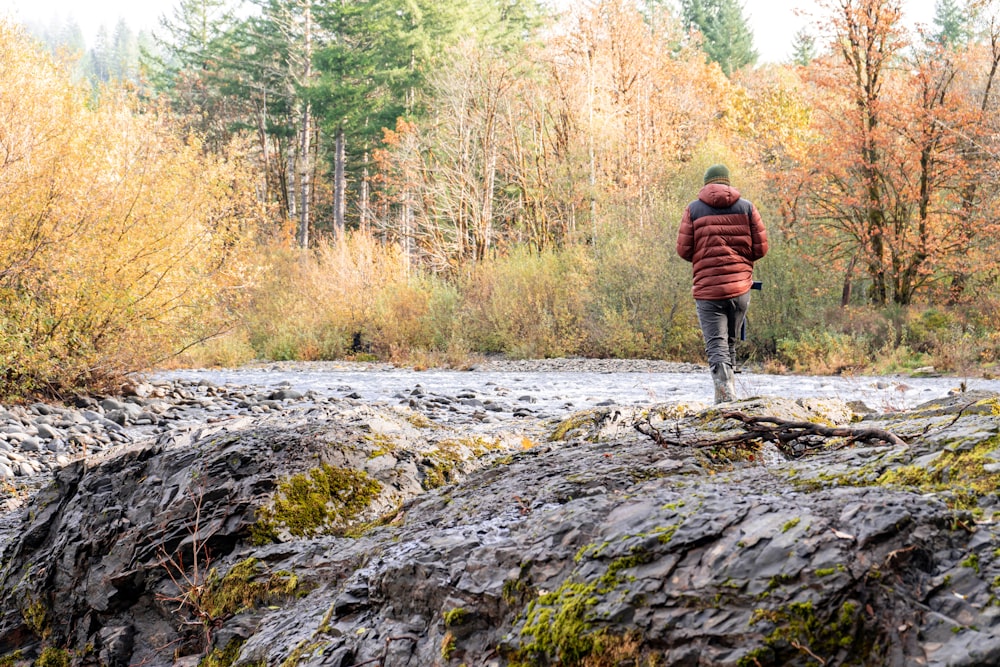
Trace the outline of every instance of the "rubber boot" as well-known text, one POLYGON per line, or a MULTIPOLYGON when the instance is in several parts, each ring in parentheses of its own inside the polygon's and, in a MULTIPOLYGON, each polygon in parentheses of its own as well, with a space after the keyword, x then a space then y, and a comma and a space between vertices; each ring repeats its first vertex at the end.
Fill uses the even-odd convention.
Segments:
POLYGON ((735 393, 735 381, 732 369, 728 364, 719 364, 711 366, 711 373, 715 390, 714 395, 716 405, 717 403, 728 402, 736 400, 735 393))

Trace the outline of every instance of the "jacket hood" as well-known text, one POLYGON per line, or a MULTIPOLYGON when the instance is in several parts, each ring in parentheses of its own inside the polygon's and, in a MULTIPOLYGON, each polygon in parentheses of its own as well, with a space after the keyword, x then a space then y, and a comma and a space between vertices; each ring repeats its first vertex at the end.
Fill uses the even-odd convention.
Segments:
POLYGON ((718 183, 713 183, 704 186, 699 192, 698 199, 708 205, 714 208, 728 208, 737 202, 741 196, 740 192, 735 188, 729 185, 718 183))

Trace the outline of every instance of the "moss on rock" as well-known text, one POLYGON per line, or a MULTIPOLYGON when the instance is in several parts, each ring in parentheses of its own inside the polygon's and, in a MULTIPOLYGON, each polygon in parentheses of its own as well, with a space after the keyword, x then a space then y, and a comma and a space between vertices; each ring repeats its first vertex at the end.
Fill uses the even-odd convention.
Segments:
POLYGON ((947 503, 955 509, 977 510, 979 498, 996 492, 1000 485, 1000 472, 989 472, 988 465, 998 463, 990 455, 1000 447, 1000 435, 982 442, 966 450, 946 449, 925 465, 909 465, 897 467, 885 472, 874 483, 878 485, 910 489, 925 493, 948 492, 947 503))
POLYGON ((252 529, 252 540, 258 544, 279 541, 280 535, 286 533, 294 537, 312 537, 324 534, 342 534, 357 517, 365 511, 382 490, 382 485, 362 471, 333 467, 325 463, 305 474, 295 475, 279 483, 278 489, 271 504, 258 510, 257 520, 252 529))

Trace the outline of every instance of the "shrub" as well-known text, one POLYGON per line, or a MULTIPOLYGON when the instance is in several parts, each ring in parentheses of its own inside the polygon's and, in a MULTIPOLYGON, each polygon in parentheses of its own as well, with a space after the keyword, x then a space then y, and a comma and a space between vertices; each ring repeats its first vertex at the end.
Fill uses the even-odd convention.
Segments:
POLYGON ((170 118, 148 108, 137 114, 127 96, 107 90, 96 103, 19 31, 0 21, 0 104, 5 110, 0 127, 8 153, 0 168, 0 339, 0 394, 6 398, 33 393, 61 394, 86 389, 111 389, 127 373, 147 368, 193 342, 223 329, 229 289, 245 280, 248 272, 241 261, 256 211, 248 175, 237 160, 206 156, 198 142, 178 139, 170 118))
POLYGON ((351 352, 356 336, 370 341, 384 295, 405 286, 407 270, 405 260, 398 248, 382 244, 367 234, 351 234, 339 243, 321 238, 316 248, 309 251, 277 245, 261 248, 260 262, 268 268, 256 288, 244 318, 250 344, 258 356, 267 359, 287 359, 310 360, 340 358, 351 352))
POLYGON ((751 304, 748 316, 748 350, 753 358, 762 359, 777 356, 780 341, 792 341, 811 329, 821 329, 829 308, 837 304, 838 296, 830 288, 837 280, 806 258, 814 251, 783 240, 778 231, 769 229, 770 250, 767 256, 755 265, 754 276, 764 284, 761 292, 751 292, 751 304))
POLYGON ((579 355, 584 338, 584 325, 593 287, 593 261, 586 248, 574 247, 561 251, 546 251, 536 253, 520 248, 503 257, 482 264, 474 268, 462 283, 462 330, 467 332, 472 348, 484 352, 502 352, 515 357, 557 357, 579 355))
POLYGON ((870 353, 863 344, 850 335, 825 331, 807 331, 795 339, 782 339, 778 345, 778 358, 794 371, 822 374, 837 374, 859 370, 866 367, 870 360, 870 353))
POLYGON ((676 224, 646 228, 629 234, 622 233, 603 239, 595 271, 595 284, 586 352, 593 356, 666 358, 696 356, 701 355, 702 341, 691 291, 691 268, 675 252, 676 224))

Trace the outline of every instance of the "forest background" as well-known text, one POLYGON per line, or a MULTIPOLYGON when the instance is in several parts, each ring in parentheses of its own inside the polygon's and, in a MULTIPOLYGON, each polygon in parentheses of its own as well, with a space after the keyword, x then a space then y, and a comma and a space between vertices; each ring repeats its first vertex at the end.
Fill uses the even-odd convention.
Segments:
POLYGON ((154 39, 119 27, 88 50, 73 26, 34 35, 0 22, 0 395, 10 398, 112 388, 128 373, 165 365, 234 365, 254 359, 382 359, 415 365, 465 365, 481 353, 531 357, 581 356, 704 360, 687 265, 673 252, 679 220, 711 163, 727 163, 736 187, 759 206, 769 232, 772 252, 755 269, 765 288, 754 296, 743 355, 766 370, 826 373, 897 372, 934 366, 938 371, 991 374, 1000 354, 998 267, 997 68, 1000 63, 1000 22, 993 2, 938 0, 933 25, 913 32, 904 28, 899 0, 828 0, 814 28, 797 34, 792 62, 757 66, 752 36, 737 0, 594 0, 555 15, 533 0, 183 0, 154 39))

